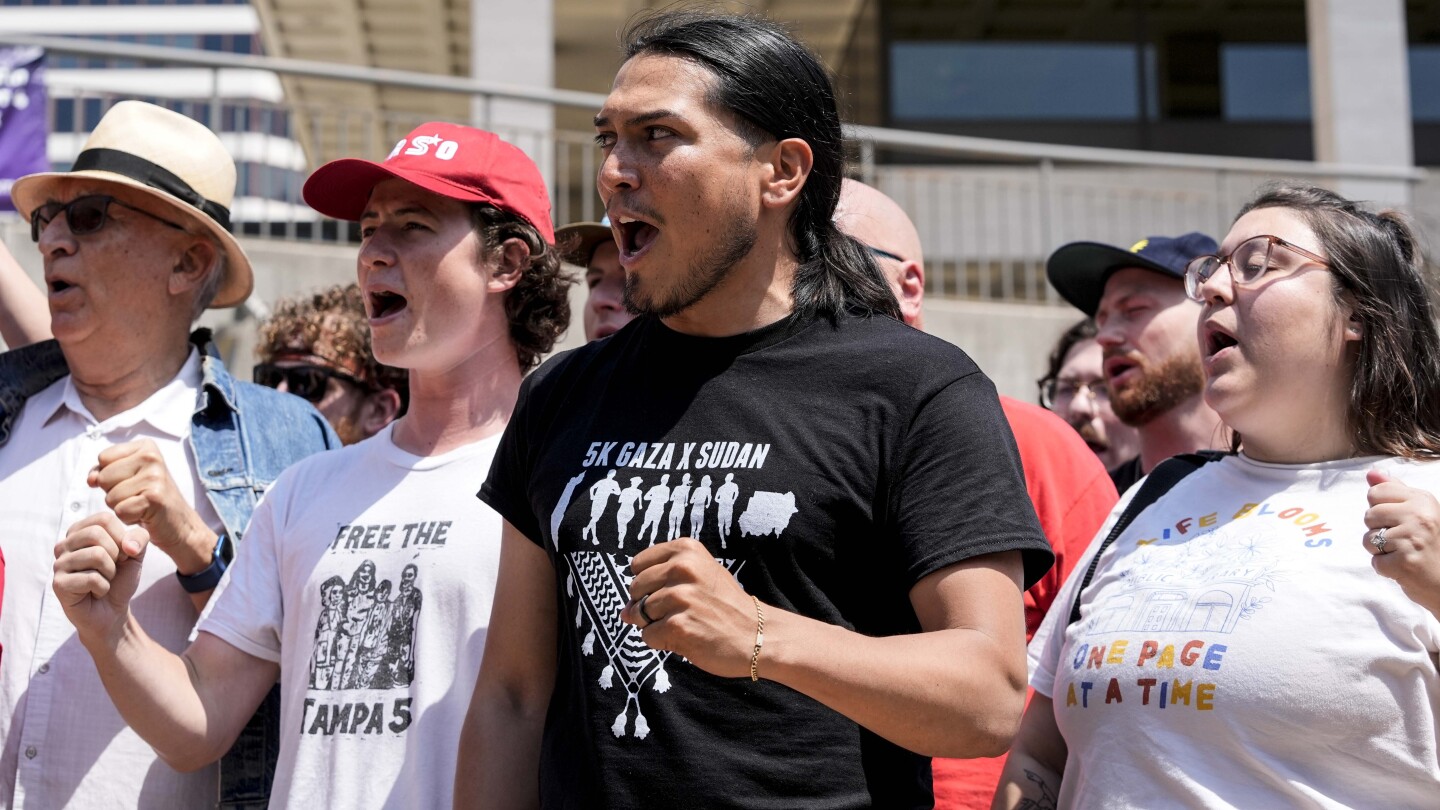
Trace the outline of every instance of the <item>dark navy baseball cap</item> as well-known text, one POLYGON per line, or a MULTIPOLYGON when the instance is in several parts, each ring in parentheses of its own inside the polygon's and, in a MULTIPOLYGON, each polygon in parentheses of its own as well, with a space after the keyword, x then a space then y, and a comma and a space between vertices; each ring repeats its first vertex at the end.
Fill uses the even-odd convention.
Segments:
POLYGON ((1216 253, 1219 245, 1210 237, 1198 232, 1191 232, 1178 237, 1150 236, 1135 243, 1129 250, 1094 242, 1075 242, 1061 246, 1047 259, 1046 272, 1049 282, 1067 301, 1093 318, 1097 310, 1108 278, 1116 271, 1129 268, 1147 269, 1183 281, 1186 265, 1197 256, 1216 253))

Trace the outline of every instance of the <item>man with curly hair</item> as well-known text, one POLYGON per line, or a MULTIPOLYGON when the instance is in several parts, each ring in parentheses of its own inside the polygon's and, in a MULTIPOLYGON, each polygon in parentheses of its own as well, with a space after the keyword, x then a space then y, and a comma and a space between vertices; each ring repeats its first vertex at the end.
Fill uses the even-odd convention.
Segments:
POLYGON ((255 382, 300 396, 315 405, 346 445, 371 437, 404 413, 407 402, 407 371, 380 364, 373 355, 362 293, 356 283, 334 286, 303 296, 281 300, 261 328, 254 378, 255 382))
POLYGON ((321 166, 304 185, 306 202, 327 216, 361 222, 357 273, 376 359, 408 371, 409 407, 404 415, 366 440, 287 469, 257 509, 247 541, 197 627, 196 640, 179 656, 151 643, 128 609, 143 542, 61 548, 54 588, 121 713, 166 762, 181 770, 200 767, 223 753, 243 718, 279 678, 282 722, 274 792, 288 807, 449 807, 466 695, 476 678, 489 629, 503 520, 471 494, 489 469, 525 372, 549 349, 568 323, 567 281, 554 245, 546 183, 528 156, 491 133, 453 124, 426 123, 406 136, 383 163, 348 158, 321 166), (337 577, 349 583, 337 596, 332 581, 337 577))

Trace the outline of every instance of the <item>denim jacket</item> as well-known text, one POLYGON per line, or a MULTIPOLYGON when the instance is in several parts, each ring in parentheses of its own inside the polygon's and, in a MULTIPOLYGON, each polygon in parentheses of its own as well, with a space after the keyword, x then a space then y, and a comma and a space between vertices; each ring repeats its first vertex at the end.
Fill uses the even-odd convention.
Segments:
MULTIPOLYGON (((341 443, 325 419, 301 398, 233 378, 218 357, 208 329, 199 329, 190 337, 201 353, 202 381, 192 422, 190 441, 201 481, 232 542, 240 543, 259 498, 286 467, 315 452, 338 447, 341 443)), ((274 688, 221 762, 220 806, 227 808, 261 808, 267 805, 279 747, 279 688, 274 688)), ((26 400, 69 373, 58 343, 52 340, 0 353, 0 448, 8 441, 15 421, 26 400)))

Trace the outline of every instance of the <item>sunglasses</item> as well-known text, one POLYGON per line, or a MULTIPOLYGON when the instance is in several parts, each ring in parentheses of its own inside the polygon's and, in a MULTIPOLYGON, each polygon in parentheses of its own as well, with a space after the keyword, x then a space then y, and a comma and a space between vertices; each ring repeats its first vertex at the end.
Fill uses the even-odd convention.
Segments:
POLYGON ((328 385, 329 378, 334 377, 366 390, 370 387, 348 373, 327 367, 309 364, 281 366, 271 363, 262 363, 255 366, 253 372, 254 383, 271 388, 278 388, 283 380, 288 392, 315 404, 324 398, 328 385))
POLYGON ((145 215, 178 230, 185 231, 183 226, 152 213, 107 195, 86 195, 66 203, 48 202, 34 209, 30 219, 32 240, 39 243, 42 230, 63 212, 71 233, 78 236, 99 232, 107 222, 109 206, 113 204, 145 215))

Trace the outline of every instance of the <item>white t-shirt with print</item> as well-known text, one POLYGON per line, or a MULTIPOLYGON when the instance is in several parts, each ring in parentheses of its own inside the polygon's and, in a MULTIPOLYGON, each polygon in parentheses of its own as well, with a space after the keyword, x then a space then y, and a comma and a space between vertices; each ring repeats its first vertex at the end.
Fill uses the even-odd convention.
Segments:
POLYGON ((416 456, 396 448, 389 427, 368 441, 300 461, 281 476, 257 508, 239 553, 198 626, 251 655, 281 664, 282 734, 272 807, 448 807, 451 803, 459 736, 481 660, 495 588, 502 519, 473 495, 488 473, 499 435, 432 458, 416 456))
MULTIPOLYGON (((1095 549, 1094 543, 1032 642, 1032 687, 1053 700, 1056 719, 1069 750, 1057 806, 1085 808, 1440 808, 1440 761, 1436 761, 1440 684, 1434 656, 1440 648, 1440 622, 1405 597, 1397 584, 1376 574, 1362 542, 1370 469, 1379 468, 1409 485, 1440 493, 1440 465, 1370 457, 1306 466, 1264 464, 1241 455, 1204 465, 1143 512, 1106 552, 1083 598, 1081 620, 1066 630, 1075 588, 1095 549)), ((1122 501, 1095 541, 1102 539, 1137 487, 1122 501)))

